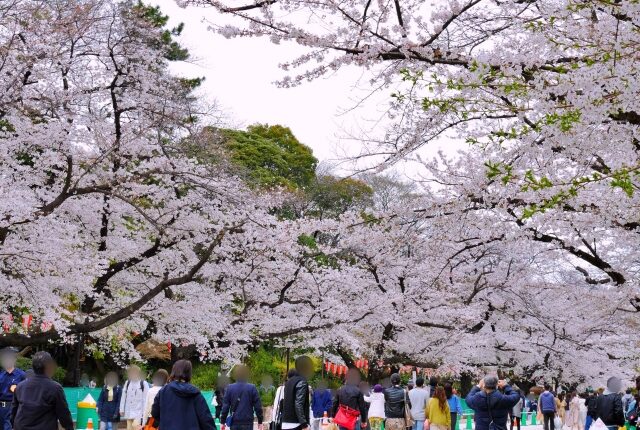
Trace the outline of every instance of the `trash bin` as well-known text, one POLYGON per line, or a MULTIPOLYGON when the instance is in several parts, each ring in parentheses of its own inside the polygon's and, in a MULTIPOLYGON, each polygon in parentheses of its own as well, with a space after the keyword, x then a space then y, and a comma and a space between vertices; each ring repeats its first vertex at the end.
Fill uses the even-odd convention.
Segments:
POLYGON ((78 410, 76 424, 76 429, 81 430, 87 429, 88 422, 90 417, 92 419, 93 425, 97 427, 97 424, 99 420, 98 415, 96 409, 96 403, 95 399, 90 395, 92 394, 88 394, 85 398, 77 403, 78 410))

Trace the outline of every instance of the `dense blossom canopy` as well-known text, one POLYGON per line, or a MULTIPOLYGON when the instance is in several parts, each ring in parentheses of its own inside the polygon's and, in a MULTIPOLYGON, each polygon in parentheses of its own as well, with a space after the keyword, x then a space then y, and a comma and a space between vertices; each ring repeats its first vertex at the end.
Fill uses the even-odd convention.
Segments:
POLYGON ((640 6, 635 2, 589 1, 462 0, 447 2, 347 0, 266 0, 238 6, 238 2, 198 1, 239 17, 238 25, 219 28, 227 36, 269 36, 273 42, 293 41, 309 48, 309 53, 285 66, 289 70, 312 67, 282 80, 283 85, 295 85, 348 64, 371 69, 373 87, 391 92, 388 130, 368 148, 372 163, 387 165, 411 157, 419 162, 430 185, 378 207, 322 216, 282 217, 275 208, 287 204, 287 193, 258 192, 245 186, 223 160, 209 163, 191 152, 203 135, 204 109, 192 92, 198 81, 170 75, 167 63, 188 56, 172 39, 181 29, 166 30, 166 20, 156 9, 114 0, 50 1, 14 0, 0 6, 0 123, 0 284, 1 316, 7 328, 0 343, 23 345, 52 340, 74 342, 79 334, 92 338, 91 347, 118 354, 142 338, 196 345, 205 358, 236 356, 256 342, 270 339, 282 345, 304 345, 391 361, 420 363, 460 372, 495 366, 531 376, 561 377, 571 381, 602 377, 607 371, 632 372, 640 298, 638 287, 638 168, 637 49, 640 6), (464 149, 427 158, 421 149, 445 137, 465 139, 464 149), (22 313, 32 314, 36 323, 25 331, 16 321, 22 313))
POLYGON ((268 36, 275 44, 289 40, 309 49, 305 54, 284 65, 283 86, 297 85, 348 65, 369 69, 372 87, 390 93, 387 130, 358 159, 366 167, 413 158, 423 167, 422 175, 433 187, 406 218, 421 227, 420 240, 412 246, 417 257, 415 289, 422 294, 420 303, 430 322, 446 321, 457 327, 456 335, 437 336, 432 327, 425 336, 406 323, 420 308, 404 308, 394 320, 387 311, 376 331, 388 340, 395 349, 460 363, 495 364, 497 358, 515 363, 518 368, 564 368, 566 378, 578 379, 580 374, 596 375, 618 367, 630 370, 640 301, 638 285, 638 221, 639 115, 637 82, 640 5, 632 1, 600 0, 584 1, 460 0, 447 2, 346 0, 272 0, 241 3, 221 0, 191 0, 183 4, 211 5, 221 13, 238 17, 235 25, 212 26, 226 37, 268 36), (447 151, 430 158, 423 149, 446 139, 458 139, 467 143, 459 152, 447 151), (483 314, 484 326, 475 325, 483 314))

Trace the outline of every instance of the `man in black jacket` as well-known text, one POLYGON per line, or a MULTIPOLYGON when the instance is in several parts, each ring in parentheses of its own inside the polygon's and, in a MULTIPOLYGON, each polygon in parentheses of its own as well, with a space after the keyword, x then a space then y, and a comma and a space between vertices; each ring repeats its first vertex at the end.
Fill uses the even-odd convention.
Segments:
POLYGON ((405 404, 410 408, 410 404, 407 393, 400 385, 400 376, 397 374, 392 374, 390 379, 392 386, 388 388, 384 391, 386 420, 385 425, 385 430, 402 430, 406 428, 407 424, 405 421, 405 404))
POLYGON ((615 430, 625 425, 624 411, 622 405, 622 397, 620 393, 622 387, 622 383, 620 379, 616 377, 610 377, 607 382, 607 389, 602 395, 597 398, 597 418, 600 418, 610 430, 615 430))
POLYGON ((34 376, 19 384, 16 388, 12 407, 11 420, 14 430, 58 430, 58 421, 65 430, 73 430, 73 422, 62 387, 51 379, 55 371, 56 366, 55 362, 49 353, 42 351, 35 354, 32 361, 34 376))
POLYGON ((284 387, 284 393, 282 417, 282 430, 308 430, 310 421, 310 391, 307 379, 311 377, 313 373, 313 364, 311 360, 308 356, 301 356, 296 359, 295 366, 295 370, 290 375, 284 387))
MULTIPOLYGON (((335 417, 341 405, 359 412, 360 424, 360 429, 363 429, 367 427, 367 406, 365 402, 364 397, 359 387, 361 373, 356 369, 351 369, 347 372, 346 383, 338 391, 334 400, 332 410, 332 416, 335 417)), ((358 429, 356 424, 356 429, 358 429)))

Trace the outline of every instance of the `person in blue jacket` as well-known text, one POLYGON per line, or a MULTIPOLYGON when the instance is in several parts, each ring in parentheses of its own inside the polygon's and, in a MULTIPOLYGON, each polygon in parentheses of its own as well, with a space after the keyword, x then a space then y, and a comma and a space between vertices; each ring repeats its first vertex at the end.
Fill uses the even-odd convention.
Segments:
POLYGON ((320 430, 322 418, 326 412, 329 418, 333 407, 333 397, 331 392, 328 388, 326 381, 320 380, 316 389, 312 391, 311 406, 313 414, 312 426, 312 430, 320 430))
POLYGON ((451 430, 456 430, 457 428, 458 417, 462 415, 463 411, 462 406, 460 399, 454 391, 453 387, 451 383, 445 383, 444 387, 445 393, 450 410, 451 418, 451 430))
POLYGON ((26 379, 25 372, 21 369, 14 367, 16 366, 18 351, 12 348, 5 348, 0 351, 0 363, 3 369, 0 373, 0 430, 11 430, 12 428, 10 421, 11 417, 12 404, 15 390, 18 384, 26 379))
POLYGON ((476 386, 469 393, 466 398, 467 405, 474 411, 475 430, 506 430, 509 413, 512 409, 520 400, 520 394, 512 389, 505 381, 501 380, 494 376, 487 376, 476 386))
POLYGON ((97 401, 97 411, 100 421, 99 430, 115 430, 119 421, 119 408, 122 392, 122 388, 119 384, 119 379, 116 372, 109 372, 105 377, 105 384, 101 391, 97 401))
POLYGON ((254 385, 247 382, 250 375, 249 368, 241 364, 234 367, 234 378, 235 382, 227 387, 224 395, 221 413, 221 430, 225 430, 228 424, 231 430, 253 430, 254 426, 254 413, 258 421, 258 429, 263 430, 263 411, 261 402, 257 388, 254 385))
POLYGON ((199 389, 190 383, 192 375, 192 363, 187 360, 179 360, 174 364, 170 377, 170 382, 160 390, 155 398, 152 408, 152 416, 154 420, 154 427, 163 430, 216 430, 215 422, 205 399, 199 389))

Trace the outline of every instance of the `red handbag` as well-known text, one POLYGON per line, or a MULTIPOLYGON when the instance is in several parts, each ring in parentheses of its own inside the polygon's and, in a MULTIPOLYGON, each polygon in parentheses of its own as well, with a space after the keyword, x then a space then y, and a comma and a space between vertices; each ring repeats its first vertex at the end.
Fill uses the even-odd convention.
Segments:
POLYGON ((339 426, 348 430, 354 430, 356 425, 357 420, 360 414, 359 411, 348 407, 344 405, 340 405, 337 413, 333 420, 333 422, 339 426))

